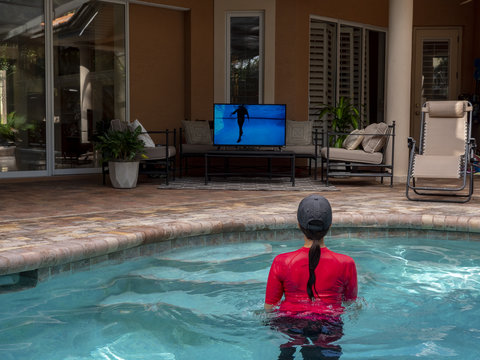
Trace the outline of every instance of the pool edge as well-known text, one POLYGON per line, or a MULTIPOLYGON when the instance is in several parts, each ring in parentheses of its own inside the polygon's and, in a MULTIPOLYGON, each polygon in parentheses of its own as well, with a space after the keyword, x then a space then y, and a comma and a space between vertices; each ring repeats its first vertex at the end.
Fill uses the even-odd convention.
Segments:
MULTIPOLYGON (((43 281, 59 274, 88 270, 92 267, 104 263, 119 263, 136 257, 153 255, 172 248, 207 244, 252 241, 272 230, 279 234, 279 239, 285 239, 289 236, 301 236, 297 229, 295 214, 284 214, 282 215, 269 215, 253 216, 239 220, 233 217, 225 221, 214 220, 188 221, 178 221, 174 223, 118 231, 114 233, 99 234, 92 238, 79 238, 57 246, 37 244, 26 249, 16 249, 4 251, 0 254, 0 276, 34 270, 38 270, 39 281, 43 281), (250 236, 255 231, 255 236, 250 236)), ((380 215, 352 213, 334 214, 333 225, 329 235, 338 236, 348 231, 350 236, 361 237, 402 236, 424 236, 442 239, 480 241, 480 219, 464 216, 384 214, 380 215)))

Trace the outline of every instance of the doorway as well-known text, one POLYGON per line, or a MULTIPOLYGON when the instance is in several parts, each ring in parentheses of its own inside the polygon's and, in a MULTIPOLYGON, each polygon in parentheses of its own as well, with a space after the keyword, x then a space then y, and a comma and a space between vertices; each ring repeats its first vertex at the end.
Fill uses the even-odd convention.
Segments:
POLYGON ((412 85, 413 83, 411 117, 411 123, 410 133, 418 142, 420 134, 421 110, 422 106, 426 101, 445 100, 454 100, 458 97, 460 77, 461 39, 462 32, 460 27, 449 27, 447 28, 418 28, 414 29, 414 46, 413 61, 414 67, 412 85))

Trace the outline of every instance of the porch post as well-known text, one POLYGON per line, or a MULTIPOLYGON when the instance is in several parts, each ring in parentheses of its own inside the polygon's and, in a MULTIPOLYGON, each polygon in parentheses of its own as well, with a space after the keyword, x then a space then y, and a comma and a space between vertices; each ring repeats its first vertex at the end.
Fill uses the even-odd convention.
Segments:
POLYGON ((396 120, 396 133, 394 159, 395 166, 394 173, 396 182, 405 182, 408 168, 408 151, 407 140, 410 130, 411 75, 412 49, 413 5, 413 0, 389 0, 388 48, 386 98, 387 98, 386 119, 389 124, 396 120))

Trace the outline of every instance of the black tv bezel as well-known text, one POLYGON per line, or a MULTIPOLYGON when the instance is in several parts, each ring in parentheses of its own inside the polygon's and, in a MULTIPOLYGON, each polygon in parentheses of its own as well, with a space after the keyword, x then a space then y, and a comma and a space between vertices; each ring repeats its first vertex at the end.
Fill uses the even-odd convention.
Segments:
POLYGON ((268 103, 264 103, 260 104, 256 103, 214 103, 213 106, 213 135, 212 137, 213 145, 217 147, 236 147, 245 148, 264 147, 277 148, 281 148, 286 146, 286 136, 287 114, 287 104, 268 103), (283 145, 273 144, 275 145, 269 144, 237 144, 239 143, 231 144, 215 144, 215 105, 231 105, 236 106, 240 105, 251 106, 260 106, 277 105, 284 106, 285 110, 285 115, 284 124, 285 128, 283 140, 283 145))

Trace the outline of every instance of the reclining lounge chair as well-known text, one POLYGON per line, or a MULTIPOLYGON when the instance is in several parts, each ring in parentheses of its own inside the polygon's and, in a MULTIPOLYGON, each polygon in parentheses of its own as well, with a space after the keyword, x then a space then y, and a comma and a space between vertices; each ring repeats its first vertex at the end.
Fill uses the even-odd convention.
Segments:
POLYGON ((466 202, 470 200, 473 192, 473 174, 471 160, 475 150, 475 139, 471 138, 472 114, 472 105, 467 101, 433 101, 423 104, 422 113, 420 140, 417 152, 416 147, 416 141, 409 136, 408 141, 410 152, 406 189, 406 195, 409 200, 424 201, 466 202), (411 190, 416 194, 412 195, 411 190))

